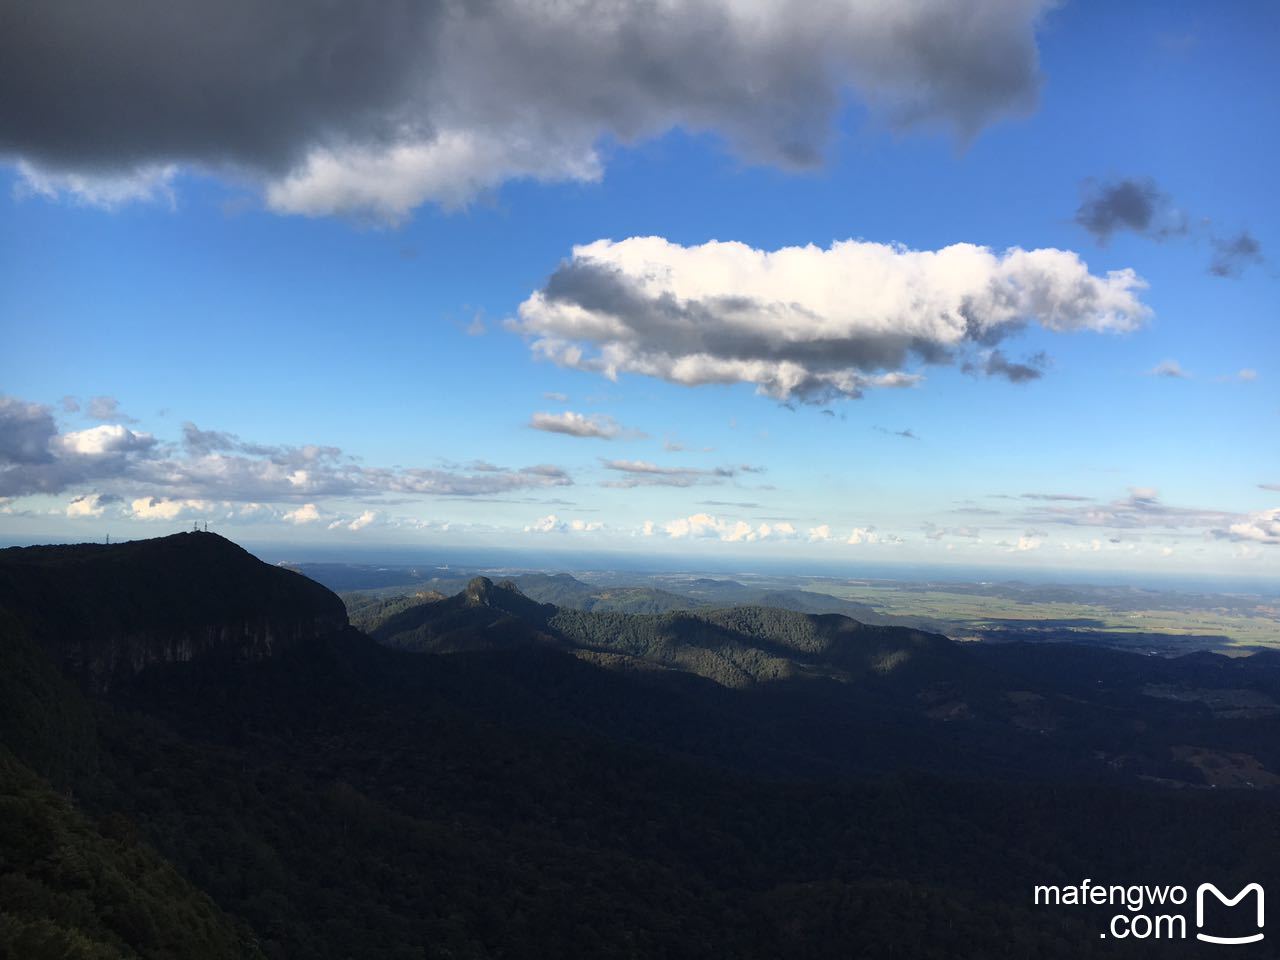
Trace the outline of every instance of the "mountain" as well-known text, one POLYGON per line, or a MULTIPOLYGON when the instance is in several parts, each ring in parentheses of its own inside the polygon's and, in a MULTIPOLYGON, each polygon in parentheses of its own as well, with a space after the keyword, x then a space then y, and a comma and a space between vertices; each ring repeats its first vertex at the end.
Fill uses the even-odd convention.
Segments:
POLYGON ((48 651, 53 660, 94 690, 104 690, 131 677, 150 664, 208 657, 261 658, 347 624, 345 606, 327 590, 292 571, 265 565, 238 546, 214 533, 184 533, 162 538, 107 546, 94 544, 0 549, 0 608, 13 611, 20 625, 48 651))
POLYGON ((455 596, 384 611, 382 643, 334 618, 337 597, 219 542, 189 536, 108 548, 64 548, 65 579, 43 549, 6 555, 10 581, 44 584, 38 593, 7 592, 0 613, 0 748, 0 877, 0 956, 328 958, 706 958, 1189 956, 1188 944, 1099 941, 1111 911, 1031 906, 1032 885, 1081 881, 1268 883, 1280 858, 1280 792, 1265 787, 1279 763, 1277 657, 1155 659, 1084 648, 956 645, 936 635, 761 608, 638 616, 567 611, 533 601, 512 584, 475 579, 455 596), (149 659, 107 684, 87 683, 80 665, 132 634, 223 635, 222 624, 276 622, 312 625, 285 643, 234 643, 149 659), (102 622, 132 629, 59 635, 86 623, 62 612, 87 582, 102 622), (156 575, 157 557, 196 575, 168 578, 151 598, 137 585, 156 575), (699 665, 739 669, 749 682, 729 684, 701 673, 699 665))
POLYGON ((509 648, 528 643, 552 640, 544 631, 547 622, 556 611, 553 606, 536 602, 524 596, 510 580, 497 584, 483 576, 471 580, 463 591, 450 598, 434 599, 386 612, 383 616, 370 618, 365 621, 369 635, 386 645, 425 652, 442 652, 509 648))

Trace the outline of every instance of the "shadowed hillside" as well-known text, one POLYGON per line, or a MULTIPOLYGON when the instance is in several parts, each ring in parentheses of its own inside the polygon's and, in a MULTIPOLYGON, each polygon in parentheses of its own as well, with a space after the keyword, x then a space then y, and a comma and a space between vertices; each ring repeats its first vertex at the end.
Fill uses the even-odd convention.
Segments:
POLYGON ((456 595, 387 608, 371 628, 384 644, 342 624, 333 595, 300 577, 262 565, 226 541, 187 536, 112 547, 5 553, 6 584, 40 584, 39 592, 3 595, 0 736, 15 758, 0 761, 0 801, 11 810, 0 830, 0 956, 321 958, 734 958, 1188 956, 1183 944, 1098 944, 1099 914, 1030 907, 1030 886, 1099 877, 1182 882, 1189 866, 1225 885, 1268 878, 1280 856, 1276 791, 1259 789, 1276 766, 1276 658, 1162 660, 1081 648, 960 646, 931 634, 759 607, 634 616, 563 611, 481 578, 456 595), (287 643, 193 650, 190 657, 145 657, 125 682, 80 688, 81 660, 52 658, 70 642, 92 663, 122 636, 222 636, 223 623, 276 622, 312 625, 287 643), (114 630, 75 634, 93 611, 114 630), (75 592, 92 585, 94 608, 75 592), (152 605, 143 583, 160 583, 152 605))
POLYGON ((91 688, 106 689, 155 662, 188 660, 209 655, 256 659, 346 624, 345 608, 330 592, 293 571, 267 566, 227 539, 208 533, 183 533, 159 539, 129 542, 111 546, 88 544, 0 549, 0 602, 53 658, 91 688))

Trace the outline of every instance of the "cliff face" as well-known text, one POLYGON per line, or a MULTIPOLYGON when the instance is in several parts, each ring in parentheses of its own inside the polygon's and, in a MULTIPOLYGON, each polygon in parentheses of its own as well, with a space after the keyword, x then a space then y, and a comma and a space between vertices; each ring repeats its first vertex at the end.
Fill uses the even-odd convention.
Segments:
POLYGON ((188 661, 208 657, 248 660, 270 657, 294 645, 347 626, 346 608, 332 592, 295 572, 268 565, 216 534, 186 533, 163 538, 119 544, 16 548, 0 551, 0 605, 58 663, 96 693, 106 691, 154 663, 188 661))

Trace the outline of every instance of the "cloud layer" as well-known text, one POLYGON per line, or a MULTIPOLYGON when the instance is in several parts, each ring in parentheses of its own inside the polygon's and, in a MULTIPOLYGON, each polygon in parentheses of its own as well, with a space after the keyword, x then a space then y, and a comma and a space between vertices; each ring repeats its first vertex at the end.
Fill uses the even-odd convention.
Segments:
MULTIPOLYGON (((603 240, 577 247, 544 285, 521 304, 514 326, 530 339, 534 353, 567 367, 598 371, 613 379, 621 373, 638 373, 685 385, 748 383, 774 399, 824 402, 834 397, 859 397, 867 388, 911 386, 921 378, 906 365, 953 362, 960 354, 989 348, 1030 322, 1054 332, 1132 330, 1149 314, 1137 295, 1146 284, 1129 269, 1094 276, 1075 253, 1056 249, 992 251, 980 246, 959 243, 933 252, 849 239, 825 249, 810 245, 765 252, 734 241, 685 247, 658 237, 635 237, 620 241, 603 240)), ((974 369, 1018 380, 1038 376, 1045 357, 1018 364, 990 349, 974 369)))
POLYGON ((600 140, 631 142, 677 127, 717 133, 741 158, 790 168, 819 163, 846 95, 852 94, 898 129, 940 124, 966 139, 1001 116, 1026 112, 1035 105, 1040 79, 1034 33, 1048 0, 979 0, 959 6, 946 0, 812 0, 798 17, 793 5, 777 0, 527 0, 313 3, 308 0, 197 2, 193 0, 139 0, 125 5, 41 3, 0 18, 0 151, 23 161, 33 190, 69 191, 85 202, 117 203, 167 190, 175 164, 254 178, 265 184, 268 203, 278 210, 305 214, 356 213, 397 220, 423 201, 455 205, 512 177, 587 181, 601 176, 600 140))
POLYGON ((513 469, 480 462, 457 468, 384 468, 363 466, 334 446, 300 446, 251 444, 230 433, 200 429, 192 423, 184 424, 182 445, 160 444, 154 436, 117 424, 105 424, 79 431, 60 432, 50 408, 0 395, 0 497, 52 494, 92 485, 102 490, 116 486, 165 501, 309 502, 322 497, 377 497, 388 493, 460 497, 485 496, 573 484, 569 474, 558 466, 542 464, 513 469))

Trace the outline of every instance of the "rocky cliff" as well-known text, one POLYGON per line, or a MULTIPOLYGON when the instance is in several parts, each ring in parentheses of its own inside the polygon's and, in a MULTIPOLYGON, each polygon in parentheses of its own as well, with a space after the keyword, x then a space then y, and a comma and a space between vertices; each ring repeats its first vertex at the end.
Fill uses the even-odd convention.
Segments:
POLYGON ((346 610, 336 595, 298 573, 265 564, 235 544, 213 533, 184 533, 162 538, 111 545, 41 546, 0 550, 0 606, 58 663, 94 692, 107 691, 151 664, 217 657, 245 660, 266 658, 294 645, 346 626, 346 610))

